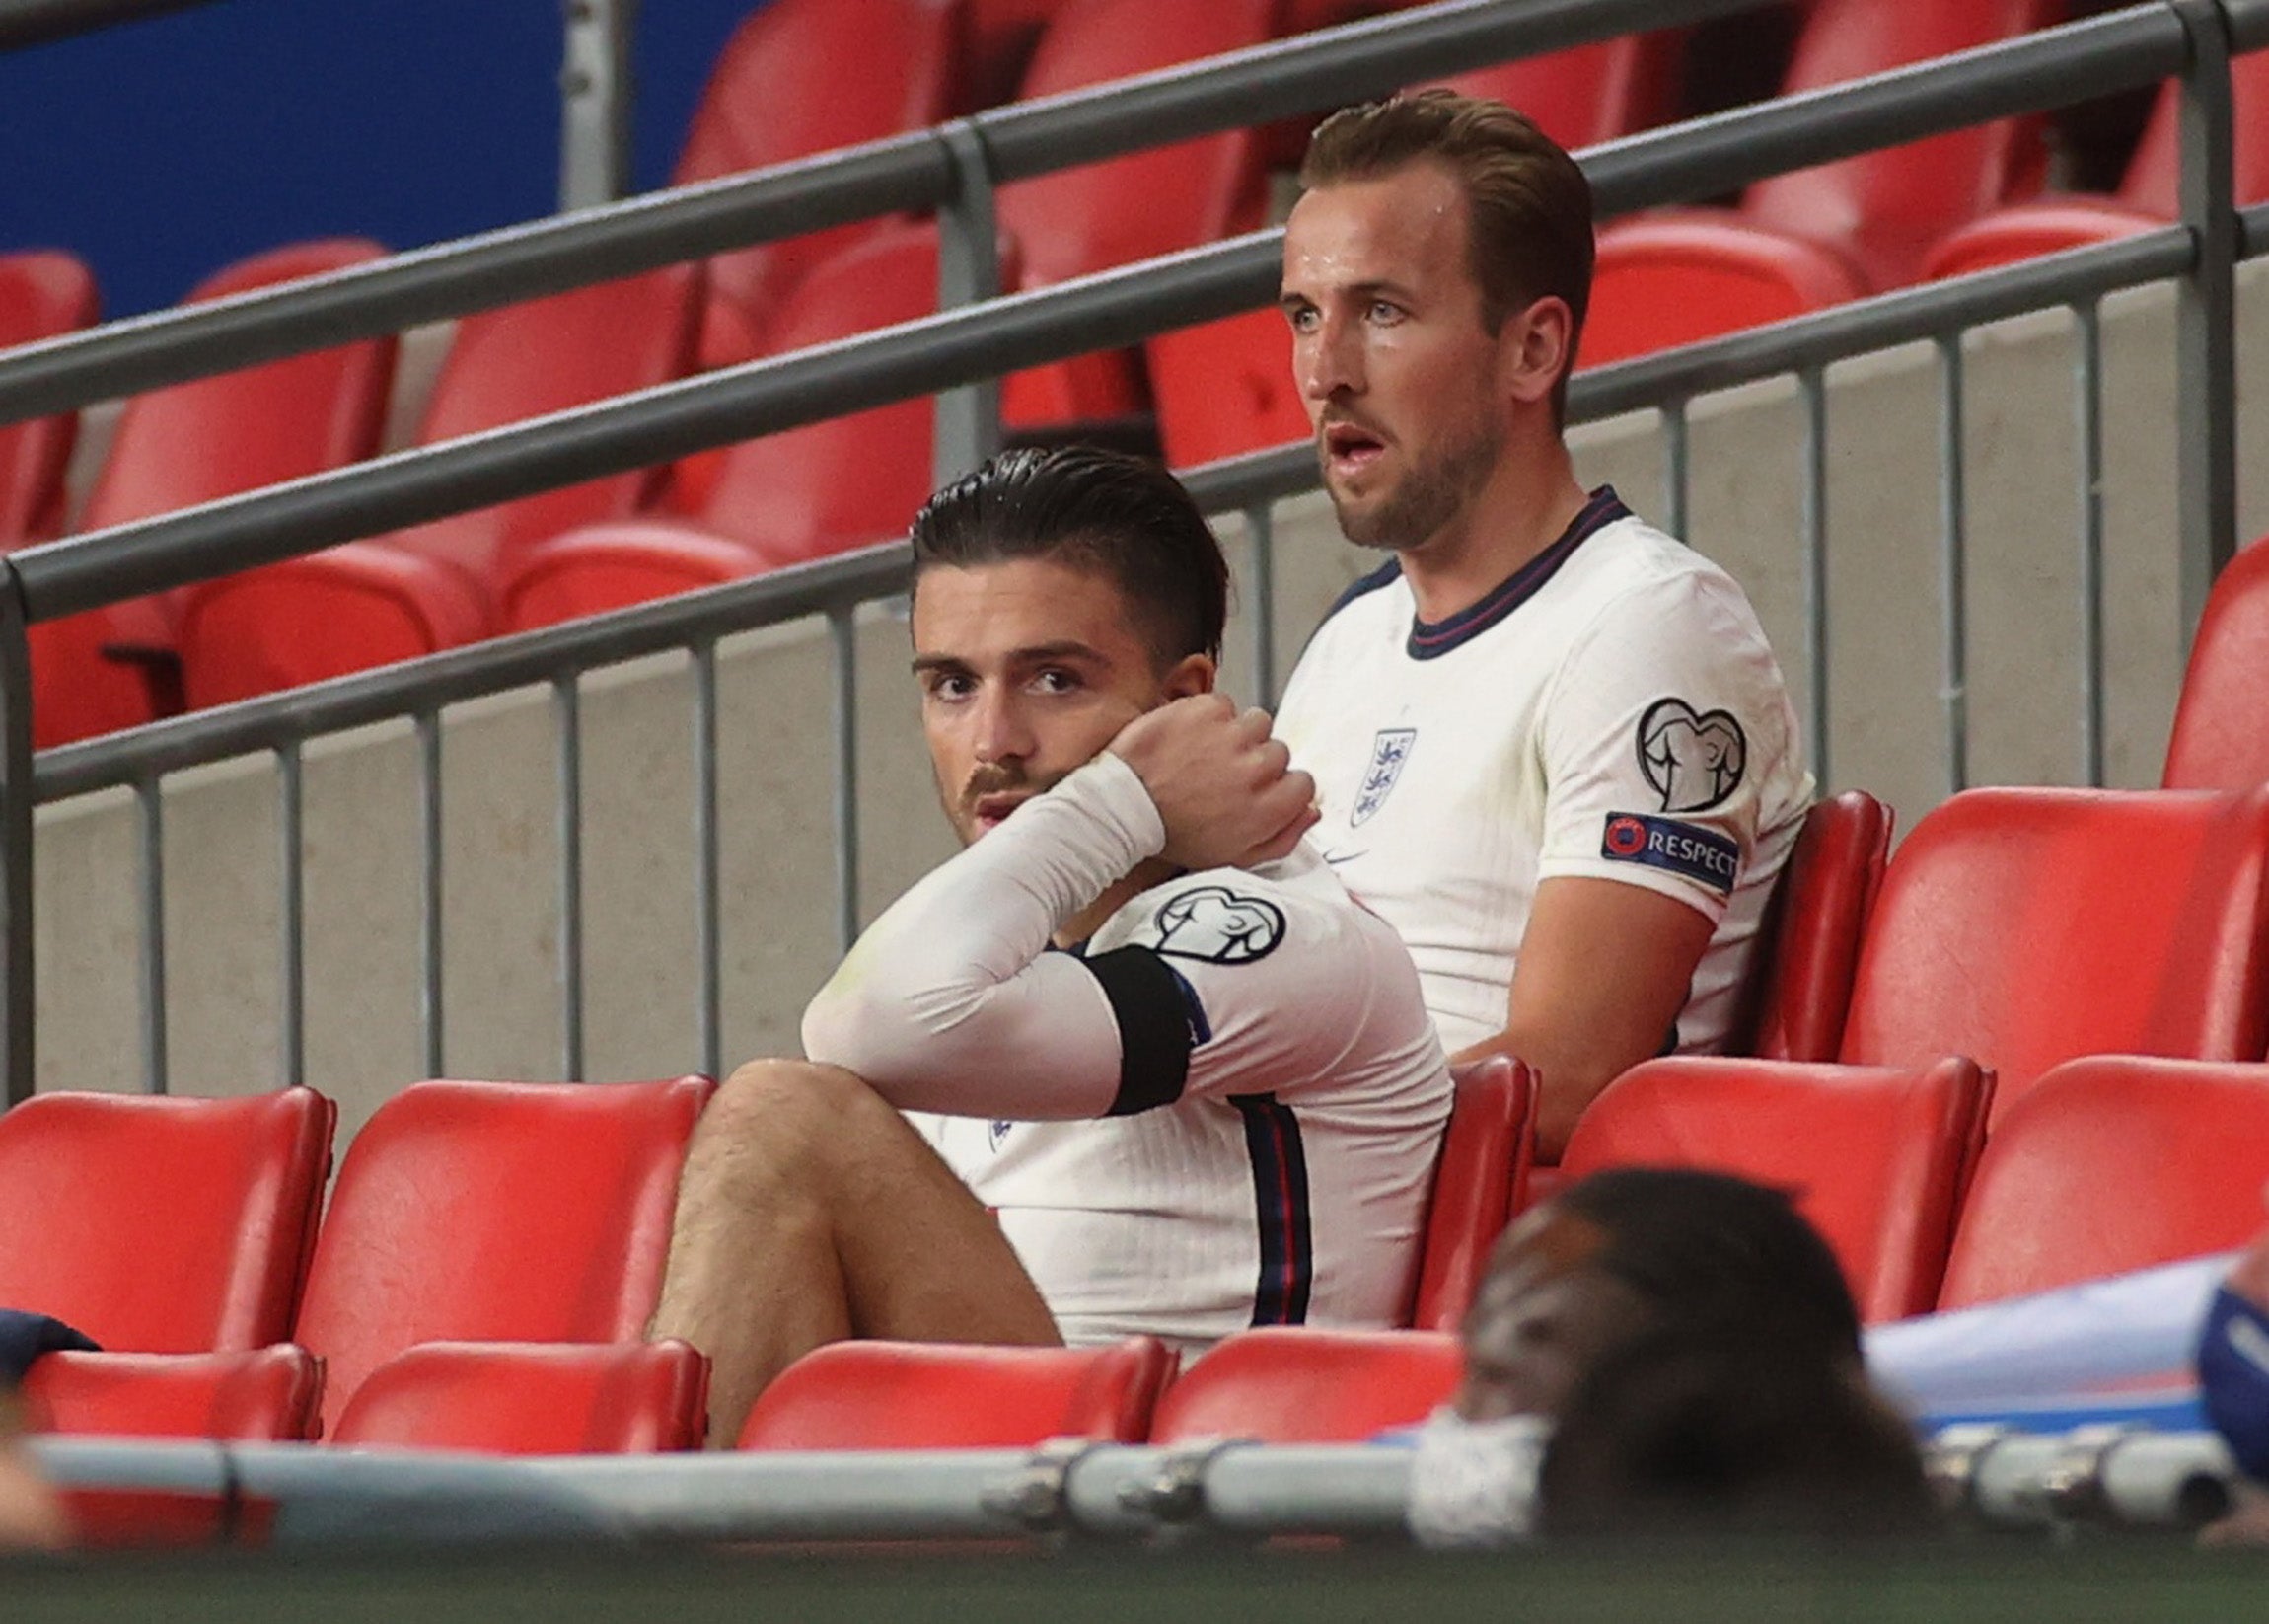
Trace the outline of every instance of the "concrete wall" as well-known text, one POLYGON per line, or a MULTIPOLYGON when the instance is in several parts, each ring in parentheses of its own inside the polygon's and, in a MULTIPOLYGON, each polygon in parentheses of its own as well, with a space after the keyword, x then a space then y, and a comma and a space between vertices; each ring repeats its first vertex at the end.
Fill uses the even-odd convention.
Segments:
MULTIPOLYGON (((1967 350, 1971 778, 1980 782, 2072 782, 2081 771, 2072 321, 2051 312, 1974 334, 1967 350)), ((1909 824, 1944 795, 1939 636, 1937 357, 1923 345, 1846 362, 1829 375, 1832 782, 1882 794, 1909 824)), ((594 675, 583 697, 588 1074, 600 1078, 654 1076, 697 1067, 690 668, 671 655, 594 675)), ((794 1050, 797 1012, 834 961, 829 639, 818 622, 749 633, 719 650, 726 1059, 794 1050)), ((561 1074, 554 730, 550 695, 538 689, 460 706, 445 717, 445 1061, 455 1075, 538 1078, 561 1074)), ((308 1078, 339 1100, 350 1132, 383 1097, 419 1075, 416 751, 405 723, 311 744, 305 767, 308 1078)), ((265 758, 222 763, 168 780, 164 807, 172 1084, 179 1092, 229 1093, 273 1087, 279 1072, 276 772, 265 758)), ((2175 593, 2172 297, 2161 287, 2115 300, 2105 314, 2111 781, 2151 784, 2159 770, 2183 655, 2175 593)), ((42 810, 37 846, 40 1087, 139 1087, 135 813, 130 795, 114 791, 42 810)), ((1798 523, 1800 415, 1793 386, 1776 380, 1694 403, 1690 539, 1746 582, 1798 695, 1804 694, 1798 523)), ((861 902, 868 916, 951 849, 918 740, 902 622, 878 608, 859 628, 861 902)), ((1285 665, 1330 600, 1371 560, 1338 539, 1327 504, 1311 495, 1278 511, 1276 635, 1285 665)), ((1645 414, 1585 428, 1576 438, 1584 478, 1613 480, 1642 512, 1663 511, 1659 426, 1645 414)), ((2244 534, 2269 527, 2269 463, 2247 460, 2244 534)), ((1227 685, 1251 696, 1247 603, 1231 632, 1227 685)), ((2240 384, 2258 374, 2269 317, 2249 321, 2240 384)), ((1239 571, 1250 565, 1241 525, 1222 526, 1239 571)), ((2246 275, 2244 306, 2268 299, 2260 274, 2246 275)))

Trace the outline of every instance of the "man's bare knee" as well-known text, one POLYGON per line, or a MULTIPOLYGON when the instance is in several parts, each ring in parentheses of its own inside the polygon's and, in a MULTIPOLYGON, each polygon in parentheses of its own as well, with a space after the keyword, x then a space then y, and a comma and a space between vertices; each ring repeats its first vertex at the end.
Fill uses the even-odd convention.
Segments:
POLYGON ((898 1113, 860 1078, 841 1069, 800 1061, 763 1060, 743 1065, 722 1084, 702 1114, 689 1157, 689 1173, 704 1166, 709 1177, 736 1183, 752 1180, 814 1185, 827 1181, 852 1146, 871 1145, 877 1134, 909 1133, 898 1113))

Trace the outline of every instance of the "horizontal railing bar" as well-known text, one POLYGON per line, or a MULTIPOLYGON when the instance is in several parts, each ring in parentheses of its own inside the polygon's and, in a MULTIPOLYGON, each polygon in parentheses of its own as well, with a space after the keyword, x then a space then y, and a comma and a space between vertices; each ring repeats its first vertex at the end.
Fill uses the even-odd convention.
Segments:
POLYGON ((895 595, 906 589, 912 554, 902 541, 573 622, 466 646, 52 749, 35 758, 35 800, 44 803, 210 762, 564 677, 754 628, 895 595))
POLYGON ((311 278, 110 323, 0 353, 0 423, 21 420, 355 339, 367 338, 793 235, 905 210, 931 209, 953 194, 954 175, 942 143, 923 130, 742 175, 511 226, 311 278))
POLYGON ((1271 235, 1259 235, 870 332, 841 342, 749 363, 425 448, 405 450, 329 473, 20 552, 12 556, 34 621, 42 621, 315 551, 323 547, 621 472, 1093 349, 1122 346, 1180 324, 1230 314, 1276 284, 1278 253, 1271 235))
POLYGON ((2187 36, 2171 7, 2150 4, 2121 10, 1843 84, 1652 130, 1590 149, 1582 157, 1600 218, 1734 190, 1768 177, 2005 116, 2045 111, 2164 79, 2188 65, 2187 36))
MULTIPOLYGON (((894 595, 904 589, 909 554, 900 543, 246 701, 50 750, 37 758, 34 787, 40 803, 402 715, 784 621, 894 595)), ((1577 375, 1571 388, 1571 420, 1589 421, 1651 405, 1659 398, 1705 392, 2038 308, 2049 308, 2178 273, 2189 260, 2188 233, 2172 228, 1892 294, 1577 375)), ((1302 441, 1194 467, 1183 476, 1202 509, 1224 513, 1308 492, 1319 484, 1314 449, 1302 441)))
POLYGON ((2221 0, 2223 11, 2227 19, 2231 37, 2231 49, 2234 55, 2269 46, 2269 0, 2221 0))
MULTIPOLYGON (((936 207, 954 194, 954 169, 936 130, 924 130, 715 181, 470 237, 317 278, 132 319, 0 353, 0 424, 144 390, 856 220, 936 207)), ((998 178, 1029 176, 1385 91, 1412 80, 1653 26, 1756 9, 1765 0, 1549 0, 1542 6, 1509 7, 1497 0, 1454 0, 1141 77, 976 114, 998 178)))
POLYGON ((2257 258, 2269 253, 2269 202, 2240 208, 2238 212, 2239 237, 2238 254, 2243 258, 2257 258))
POLYGON ((1766 0, 1449 0, 1209 57, 1201 64, 1163 70, 1119 82, 1109 94, 1082 91, 1013 104, 974 115, 1001 182, 1035 176, 1175 140, 1237 129, 1380 97, 1407 86, 1503 61, 1523 59, 1635 33, 1687 25, 1763 8, 1766 0))
POLYGON ((1658 405, 1660 400, 1713 391, 1903 343, 1935 337, 2026 312, 2057 307, 2183 273, 2196 252, 2190 232, 2176 224, 2106 244, 2091 245, 1935 283, 1921 284, 1673 350, 1615 363, 1575 375, 1570 386, 1570 420, 1588 421, 1658 405))
MULTIPOLYGON (((955 184, 943 141, 927 130, 741 176, 513 227, 294 284, 132 319, 0 354, 0 424, 785 236, 943 201, 955 184)), ((1517 10, 1481 0, 1447 2, 1117 84, 976 115, 1000 177, 1027 176, 1369 94, 1500 55, 1532 54, 1622 31, 1750 9, 1760 0, 1561 0, 1517 10)), ((2043 110, 2164 77, 2185 63, 2182 27, 2162 0, 2143 5, 1810 95, 1697 120, 1596 149, 1585 157, 1604 216, 1729 189, 1771 174, 2008 113, 2043 110)))
POLYGON ((98 31, 116 24, 146 19, 209 5, 214 0, 0 0, 0 53, 98 31))

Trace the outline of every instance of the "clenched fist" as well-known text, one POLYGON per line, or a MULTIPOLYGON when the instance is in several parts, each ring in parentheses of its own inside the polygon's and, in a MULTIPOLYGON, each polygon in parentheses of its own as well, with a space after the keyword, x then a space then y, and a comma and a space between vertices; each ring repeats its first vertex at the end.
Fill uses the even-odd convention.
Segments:
POLYGON ((1166 831, 1165 859, 1189 870, 1251 865, 1286 855, 1317 819, 1312 776, 1290 769, 1288 748, 1272 737, 1270 716, 1257 708, 1239 712, 1227 698, 1214 694, 1184 698, 1142 715, 1123 728, 1108 748, 1137 773, 1158 809, 1166 831))

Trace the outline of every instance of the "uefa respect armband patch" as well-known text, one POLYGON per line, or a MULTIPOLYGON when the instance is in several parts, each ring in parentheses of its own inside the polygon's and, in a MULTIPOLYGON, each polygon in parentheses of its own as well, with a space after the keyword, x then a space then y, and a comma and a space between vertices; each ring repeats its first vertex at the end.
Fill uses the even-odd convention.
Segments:
POLYGON ((1674 873, 1729 896, 1737 876, 1741 849, 1735 841, 1709 829, 1661 817, 1636 813, 1612 812, 1606 818, 1600 853, 1607 860, 1638 863, 1674 873))

